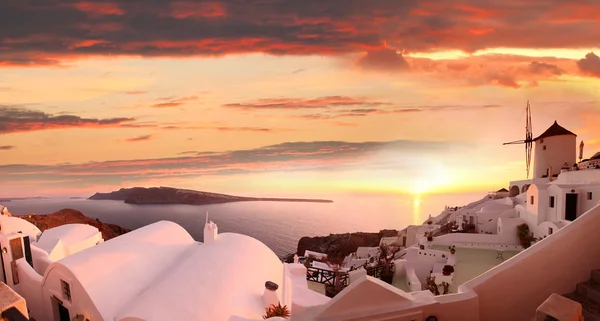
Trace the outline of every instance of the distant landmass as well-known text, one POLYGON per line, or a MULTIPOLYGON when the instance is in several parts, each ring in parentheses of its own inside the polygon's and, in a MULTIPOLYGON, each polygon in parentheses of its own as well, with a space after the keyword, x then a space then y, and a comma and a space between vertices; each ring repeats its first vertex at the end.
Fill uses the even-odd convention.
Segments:
POLYGON ((332 203, 332 200, 316 199, 277 198, 243 197, 199 191, 166 187, 153 187, 149 188, 139 187, 132 188, 123 188, 117 191, 106 193, 96 193, 88 199, 93 200, 121 200, 129 204, 180 204, 199 205, 246 201, 266 201, 289 202, 309 202, 332 203))
POLYGON ((4 198, 0 198, 0 202, 7 202, 19 200, 23 200, 40 199, 50 199, 47 197, 43 197, 40 196, 36 197, 22 197, 4 198))

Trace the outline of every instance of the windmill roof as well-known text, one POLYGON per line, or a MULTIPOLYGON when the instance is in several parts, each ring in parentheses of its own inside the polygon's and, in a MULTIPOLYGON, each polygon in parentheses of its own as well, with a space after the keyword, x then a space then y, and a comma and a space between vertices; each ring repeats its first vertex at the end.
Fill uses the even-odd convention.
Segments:
POLYGON ((572 135, 577 136, 577 135, 568 130, 561 126, 555 121, 553 125, 549 127, 546 131, 536 138, 535 137, 534 141, 545 138, 555 136, 568 135, 572 135))
POLYGON ((503 192, 508 192, 508 190, 504 188, 501 189, 497 191, 498 193, 503 192))

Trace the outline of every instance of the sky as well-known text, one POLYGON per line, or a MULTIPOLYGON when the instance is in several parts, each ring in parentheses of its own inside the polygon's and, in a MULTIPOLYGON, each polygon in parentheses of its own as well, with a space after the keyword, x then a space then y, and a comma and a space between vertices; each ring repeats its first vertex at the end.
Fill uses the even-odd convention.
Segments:
POLYGON ((531 102, 534 135, 539 135, 556 120, 584 141, 587 158, 600 149, 600 44, 596 30, 600 30, 600 7, 595 0, 458 0, 454 1, 394 0, 224 0, 220 1, 100 0, 2 0, 0 8, 0 196, 89 196, 95 192, 135 186, 169 186, 248 195, 354 192, 371 193, 453 193, 494 190, 508 186, 508 180, 526 179, 524 146, 501 144, 525 137, 525 105, 531 102))

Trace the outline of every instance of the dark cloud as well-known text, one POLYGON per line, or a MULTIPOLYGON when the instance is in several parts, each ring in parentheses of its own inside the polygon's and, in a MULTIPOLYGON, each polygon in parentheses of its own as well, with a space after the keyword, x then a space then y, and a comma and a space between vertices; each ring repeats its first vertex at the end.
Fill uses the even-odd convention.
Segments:
POLYGON ((145 141, 149 140, 154 136, 150 135, 145 135, 141 136, 133 137, 125 139, 125 141, 130 142, 134 142, 145 141))
POLYGON ((383 50, 370 51, 364 56, 358 60, 357 64, 360 67, 367 70, 374 70, 382 72, 392 72, 403 71, 409 69, 408 63, 401 54, 397 53, 395 49, 381 49, 383 50))
POLYGON ((594 53, 590 51, 584 58, 577 61, 577 65, 580 71, 585 74, 591 76, 600 77, 600 57, 594 53))
POLYGON ((52 115, 44 112, 27 109, 19 107, 9 106, 0 106, 0 133, 7 133, 24 132, 45 130, 75 128, 94 128, 117 127, 122 126, 135 120, 132 118, 110 118, 104 119, 88 118, 84 118, 74 115, 52 115))
POLYGON ((15 146, 7 145, 3 145, 5 146, 0 146, 0 151, 2 151, 11 150, 15 148, 15 146))
POLYGON ((564 70, 555 65, 547 63, 535 61, 532 61, 529 66, 529 71, 534 74, 546 74, 558 76, 564 74, 565 72, 564 70))
POLYGON ((125 1, 95 0, 38 1, 0 1, 0 65, 35 66, 58 65, 61 60, 91 55, 180 56, 215 56, 229 54, 259 52, 277 55, 292 54, 298 55, 313 54, 330 55, 361 52, 369 53, 362 62, 371 67, 390 67, 400 69, 406 66, 402 57, 385 50, 385 44, 405 52, 460 49, 467 51, 489 48, 507 47, 530 48, 576 48, 595 47, 598 42, 595 32, 586 32, 600 29, 599 8, 591 0, 549 1, 459 0, 450 2, 409 0, 302 0, 224 0, 218 1, 196 0, 170 1, 132 0, 125 1))
POLYGON ((317 141, 313 142, 290 142, 258 148, 217 153, 211 152, 184 152, 186 156, 169 158, 111 161, 76 164, 48 165, 0 165, 0 175, 17 184, 21 181, 72 180, 71 186, 81 187, 87 184, 120 184, 124 181, 136 183, 159 178, 176 178, 197 177, 207 175, 225 175, 245 173, 306 171, 353 169, 359 168, 364 170, 366 166, 396 170, 407 167, 419 166, 415 160, 410 159, 411 155, 429 155, 433 157, 450 150, 468 150, 469 146, 462 143, 417 141, 358 142, 326 141, 317 141), (404 155, 403 157, 381 157, 382 154, 404 155))
POLYGON ((356 106, 370 107, 375 106, 389 105, 390 103, 374 101, 366 98, 342 96, 327 96, 313 99, 297 98, 266 98, 244 103, 231 103, 223 105, 223 107, 254 110, 265 109, 302 109, 325 108, 335 107, 356 106))

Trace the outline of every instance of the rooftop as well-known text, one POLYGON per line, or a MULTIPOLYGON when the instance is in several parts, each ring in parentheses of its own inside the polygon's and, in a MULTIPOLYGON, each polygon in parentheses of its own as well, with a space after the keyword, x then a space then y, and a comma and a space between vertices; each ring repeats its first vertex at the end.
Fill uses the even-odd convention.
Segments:
MULTIPOLYGON (((450 286, 451 293, 457 293, 457 288, 466 282, 484 273, 520 252, 514 251, 505 251, 500 255, 498 251, 494 250, 466 248, 456 248, 456 254, 457 262, 454 277, 454 284, 450 286)), ((446 251, 449 250, 447 246, 434 245, 430 249, 446 251)))
POLYGON ((545 138, 555 136, 570 135, 577 136, 577 135, 568 130, 561 126, 555 121, 553 125, 549 127, 546 131, 536 138, 532 139, 535 141, 545 138))

